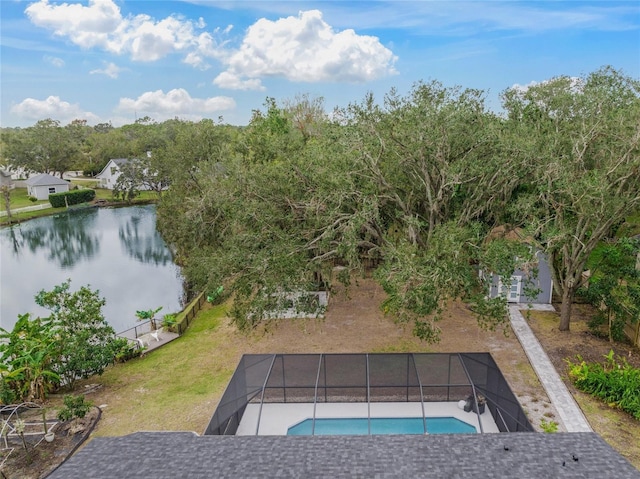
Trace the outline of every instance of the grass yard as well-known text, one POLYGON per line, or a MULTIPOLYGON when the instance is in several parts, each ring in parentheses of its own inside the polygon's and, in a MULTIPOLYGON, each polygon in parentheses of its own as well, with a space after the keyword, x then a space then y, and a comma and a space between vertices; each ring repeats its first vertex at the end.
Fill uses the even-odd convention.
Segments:
MULTIPOLYGON (((49 208, 35 211, 17 213, 12 210, 42 204, 50 204, 48 200, 41 200, 33 202, 28 199, 27 188, 16 188, 11 191, 11 206, 13 222, 19 222, 35 218, 55 214, 62 209, 49 208)), ((122 205, 126 206, 126 202, 113 199, 113 190, 105 189, 95 189, 96 195, 96 200, 103 200, 107 201, 111 204, 122 205)), ((132 204, 141 203, 145 204, 157 201, 158 198, 156 192, 143 191, 133 200, 132 204)), ((7 215, 0 217, 0 226, 10 224, 7 215)), ((2 203, 1 210, 5 212, 4 202, 0 201, 2 203)), ((74 179, 72 183, 77 182, 74 179)))
POLYGON ((107 436, 117 436, 140 430, 185 430, 203 433, 202 418, 212 415, 216 403, 215 399, 220 397, 238 363, 239 355, 229 354, 227 350, 229 337, 225 334, 223 306, 203 309, 197 319, 182 337, 143 357, 110 367, 98 380, 103 386, 92 399, 97 405, 106 404, 102 418, 96 431, 96 435, 107 436))
MULTIPOLYGON (((11 209, 15 209, 20 208, 42 204, 49 203, 48 200, 43 200, 33 201, 29 200, 29 196, 27 193, 27 188, 13 188, 10 193, 11 199, 10 205, 11 209)), ((7 211, 3 199, 1 207, 2 211, 7 211)))

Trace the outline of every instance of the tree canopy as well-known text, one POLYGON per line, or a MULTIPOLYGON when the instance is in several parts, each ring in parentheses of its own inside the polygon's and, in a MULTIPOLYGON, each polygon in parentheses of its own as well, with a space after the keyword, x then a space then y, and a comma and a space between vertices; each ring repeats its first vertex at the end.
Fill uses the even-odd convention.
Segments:
MULTIPOLYGON (((147 117, 125 127, 37 124, 44 131, 68 130, 86 166, 88 158, 93 169, 115 155, 136 160, 117 188, 125 196, 143 187, 159 192, 158 228, 173 248, 191 289, 215 291, 221 286, 234 299, 233 317, 240 328, 249 328, 272 315, 275 300, 293 292, 325 288, 371 269, 389 296, 383 309, 397 320, 411 323, 417 335, 431 342, 439 337, 438 321, 450 300, 464 299, 485 327, 498 327, 505 319, 505 297, 489 299, 486 271, 509 277, 518 262, 529 261, 538 250, 548 258, 557 295, 562 299, 560 330, 568 329, 574 295, 584 281, 582 273, 592 252, 628 215, 640 209, 640 82, 608 66, 579 78, 560 77, 527 87, 505 89, 501 113, 493 112, 486 105, 484 91, 445 86, 436 81, 416 83, 405 95, 393 89, 380 100, 368 94, 360 101, 327 113, 322 99, 303 95, 280 103, 269 97, 244 128, 207 120, 194 123, 175 119, 160 124, 147 117), (527 244, 491 236, 497 226, 524 230, 527 244)), ((23 132, 13 131, 2 143, 13 160, 32 158, 19 147, 23 132)), ((54 157, 40 153, 35 158, 54 157)))

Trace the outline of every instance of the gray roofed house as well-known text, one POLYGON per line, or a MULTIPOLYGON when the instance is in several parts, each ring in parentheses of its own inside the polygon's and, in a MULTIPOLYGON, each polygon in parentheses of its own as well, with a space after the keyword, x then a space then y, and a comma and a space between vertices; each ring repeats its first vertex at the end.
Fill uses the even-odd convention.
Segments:
POLYGON ((605 478, 640 479, 640 472, 595 433, 529 433, 414 435, 350 436, 201 436, 186 432, 142 432, 120 437, 97 437, 50 475, 50 479, 103 479, 138 477, 161 479, 187 478, 191 479, 218 478, 380 478, 495 479, 499 478, 534 479, 601 479, 605 478))
POLYGON ((26 180, 27 189, 28 195, 32 196, 40 200, 47 200, 50 194, 59 193, 69 191, 70 182, 46 173, 41 173, 26 180))

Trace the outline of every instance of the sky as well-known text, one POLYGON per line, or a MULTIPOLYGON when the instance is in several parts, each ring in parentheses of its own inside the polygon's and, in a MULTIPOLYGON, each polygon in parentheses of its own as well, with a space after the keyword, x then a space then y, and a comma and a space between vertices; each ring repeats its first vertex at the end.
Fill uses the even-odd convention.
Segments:
POLYGON ((500 95, 507 87, 532 85, 561 75, 578 77, 609 65, 636 79, 640 79, 640 3, 636 1, 454 1, 242 1, 42 0, 36 1, 0 0, 0 126, 5 127, 26 127, 48 117, 64 124, 83 118, 90 125, 109 122, 115 127, 131 123, 146 116, 158 122, 174 118, 193 121, 209 118, 235 125, 247 125, 254 110, 263 109, 268 96, 282 104, 305 95, 323 99, 326 112, 363 101, 370 92, 379 103, 392 88, 406 95, 416 82, 437 80, 446 86, 485 90, 488 108, 500 111, 500 95))

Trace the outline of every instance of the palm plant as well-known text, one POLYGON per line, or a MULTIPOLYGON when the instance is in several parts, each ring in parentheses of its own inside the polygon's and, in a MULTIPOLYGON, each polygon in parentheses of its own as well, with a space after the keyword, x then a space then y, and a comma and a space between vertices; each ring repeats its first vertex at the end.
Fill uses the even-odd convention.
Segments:
POLYGON ((155 314, 161 310, 162 306, 156 309, 140 310, 136 311, 136 316, 139 321, 150 320, 151 330, 154 331, 157 329, 156 319, 155 318, 155 314))

